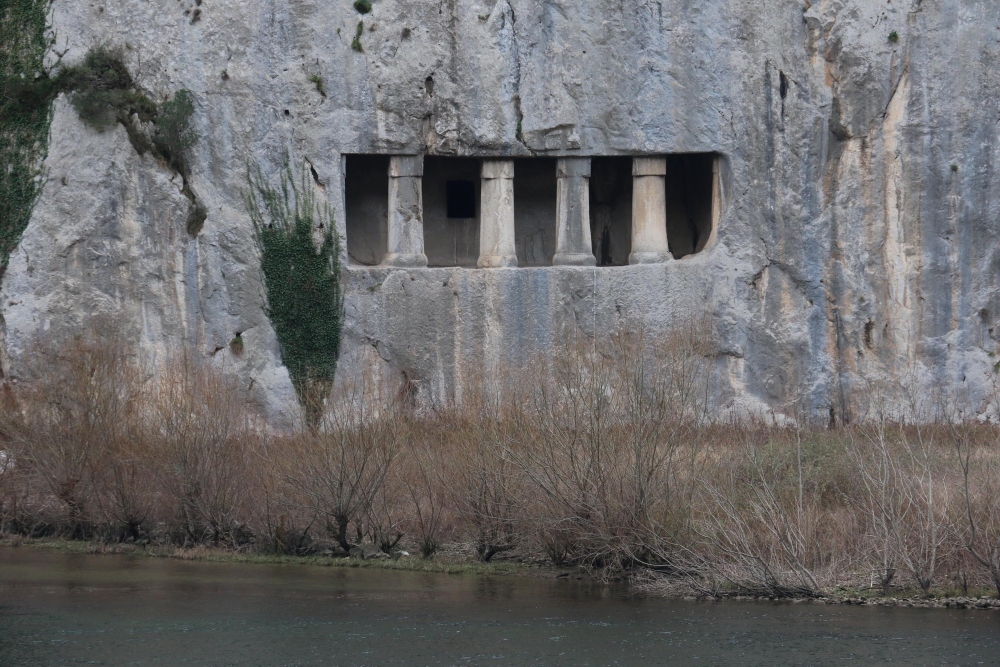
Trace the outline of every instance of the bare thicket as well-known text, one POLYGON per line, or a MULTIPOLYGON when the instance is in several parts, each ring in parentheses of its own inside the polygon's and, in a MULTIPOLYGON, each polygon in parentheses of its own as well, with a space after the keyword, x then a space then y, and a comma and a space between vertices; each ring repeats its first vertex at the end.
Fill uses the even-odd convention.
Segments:
POLYGON ((29 350, 27 372, 0 391, 0 531, 158 544, 207 545, 285 554, 401 552, 404 548, 434 559, 472 552, 483 561, 512 558, 585 568, 603 578, 647 576, 667 586, 713 595, 725 590, 780 596, 812 595, 836 585, 869 585, 887 595, 901 587, 1000 586, 1000 430, 913 394, 908 383, 870 382, 858 392, 859 420, 835 429, 813 428, 791 407, 779 415, 710 415, 710 364, 706 327, 681 327, 666 336, 620 335, 604 340, 582 338, 557 355, 463 380, 460 395, 448 405, 418 407, 408 392, 381 385, 365 373, 364 360, 341 363, 336 385, 310 424, 278 433, 260 422, 245 390, 207 360, 184 355, 153 366, 111 326, 98 324, 76 339, 39 342, 29 350))
POLYGON ((385 482, 399 453, 405 426, 404 416, 381 397, 381 391, 363 376, 341 388, 332 396, 318 426, 275 439, 269 445, 264 460, 268 466, 278 470, 285 481, 302 499, 302 510, 315 519, 342 550, 348 551, 363 540, 366 525, 373 529, 381 547, 396 540, 397 526, 384 497, 385 482))
POLYGON ((128 446, 142 388, 142 373, 137 361, 129 354, 119 331, 105 322, 94 326, 87 337, 82 336, 68 341, 50 341, 35 344, 25 355, 29 361, 28 376, 20 388, 17 403, 4 411, 2 429, 8 443, 7 448, 22 473, 34 477, 61 509, 51 519, 60 523, 72 538, 90 535, 94 518, 94 502, 118 522, 127 526, 144 515, 143 503, 136 498, 126 464, 109 473, 104 467, 104 454, 108 449, 128 446))
POLYGON ((185 356, 175 360, 160 376, 150 415, 155 452, 160 459, 159 471, 162 484, 179 519, 185 542, 198 543, 202 542, 240 544, 247 538, 240 515, 247 490, 248 446, 257 435, 240 391, 235 382, 185 356))
POLYGON ((684 525, 685 468, 698 454, 698 427, 703 423, 706 397, 704 362, 688 336, 662 340, 619 336, 603 347, 582 343, 553 362, 551 380, 528 383, 536 389, 518 401, 528 410, 523 418, 531 428, 516 428, 514 433, 531 435, 515 445, 504 444, 507 454, 517 464, 535 492, 530 512, 546 553, 553 562, 587 564, 615 574, 639 565, 665 565, 671 560, 684 525))

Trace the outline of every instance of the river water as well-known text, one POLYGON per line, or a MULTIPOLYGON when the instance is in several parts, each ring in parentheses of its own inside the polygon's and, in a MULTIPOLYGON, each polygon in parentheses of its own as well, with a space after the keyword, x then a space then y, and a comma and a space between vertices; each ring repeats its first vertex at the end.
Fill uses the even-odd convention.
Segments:
POLYGON ((793 665, 888 664, 911 665, 1000 665, 1000 613, 986 610, 911 609, 744 602, 700 603, 629 597, 627 593, 582 581, 511 577, 494 578, 360 569, 208 563, 121 556, 88 556, 25 548, 0 550, 0 665, 234 665, 293 666, 316 665, 554 665, 793 665))

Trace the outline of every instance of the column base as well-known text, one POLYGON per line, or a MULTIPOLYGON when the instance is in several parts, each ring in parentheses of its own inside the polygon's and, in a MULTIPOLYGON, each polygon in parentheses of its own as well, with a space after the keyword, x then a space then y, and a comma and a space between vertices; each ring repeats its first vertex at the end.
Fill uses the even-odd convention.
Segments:
POLYGON ((553 265, 558 266, 596 266, 596 259, 592 253, 557 253, 553 259, 553 265))
POLYGON ((629 255, 629 265, 644 264, 656 264, 669 262, 671 258, 671 254, 655 251, 633 252, 629 255))
POLYGON ((517 257, 514 255, 494 256, 490 255, 481 255, 478 260, 477 265, 478 268, 515 268, 518 264, 517 257))
POLYGON ((401 268, 420 268, 427 267, 428 263, 426 255, 421 253, 387 253, 382 260, 382 265, 401 268))

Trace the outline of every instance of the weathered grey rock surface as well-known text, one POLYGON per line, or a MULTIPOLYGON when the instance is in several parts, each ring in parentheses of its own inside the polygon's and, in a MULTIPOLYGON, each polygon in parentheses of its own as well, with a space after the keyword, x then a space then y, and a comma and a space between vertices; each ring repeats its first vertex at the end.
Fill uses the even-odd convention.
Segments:
POLYGON ((727 156, 726 204, 714 246, 695 256, 662 264, 612 268, 428 269, 350 268, 347 277, 346 369, 362 364, 407 377, 425 398, 448 399, 467 378, 498 362, 517 367, 558 347, 574 331, 603 333, 622 325, 657 330, 706 318, 713 328, 713 385, 717 402, 783 410, 800 396, 813 419, 853 415, 855 390, 869 377, 886 374, 913 386, 956 393, 969 412, 986 412, 1000 330, 1000 143, 1000 4, 979 0, 375 0, 357 53, 350 46, 359 17, 348 0, 173 0, 57 0, 52 6, 53 45, 48 62, 75 62, 98 42, 123 46, 144 87, 161 97, 185 87, 194 93, 200 142, 194 148, 192 182, 209 213, 196 240, 185 233, 186 202, 167 168, 132 151, 122 127, 100 134, 83 126, 64 99, 56 101, 43 195, 1 285, 8 369, 15 376, 26 345, 39 331, 76 329, 94 312, 117 315, 150 352, 164 357, 188 346, 244 381, 275 425, 293 419, 294 395, 265 314, 258 260, 242 198, 248 159, 276 178, 285 160, 308 161, 317 174, 317 188, 344 227, 342 154, 371 152, 525 156, 632 155, 714 150, 727 156), (234 358, 226 346, 236 332, 244 332, 245 354, 234 358), (308 79, 322 75, 326 97, 308 79))

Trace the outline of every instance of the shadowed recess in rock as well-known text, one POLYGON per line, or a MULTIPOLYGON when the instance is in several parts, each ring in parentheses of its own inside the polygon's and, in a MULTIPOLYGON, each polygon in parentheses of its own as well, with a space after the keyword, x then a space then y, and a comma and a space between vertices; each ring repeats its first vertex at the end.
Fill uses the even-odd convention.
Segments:
POLYGON ((388 173, 389 157, 385 155, 347 155, 346 162, 345 189, 344 193, 346 217, 346 239, 349 261, 353 264, 369 266, 378 265, 387 251, 388 199, 388 173))
POLYGON ((712 232, 713 216, 713 167, 716 156, 711 154, 668 155, 666 182, 667 228, 670 251, 676 260, 703 250, 712 232))
POLYGON ((590 181, 590 219, 593 248, 598 266, 627 266, 631 249, 632 203, 632 157, 599 157, 592 160, 592 171, 590 181))
POLYGON ((461 158, 427 157, 424 163, 423 190, 425 249, 429 266, 450 266, 475 267, 479 256, 479 225, 480 163, 479 159, 461 158))
POLYGON ((519 267, 551 266, 556 244, 556 160, 547 158, 515 159, 514 198, 515 224, 515 239, 519 267))

